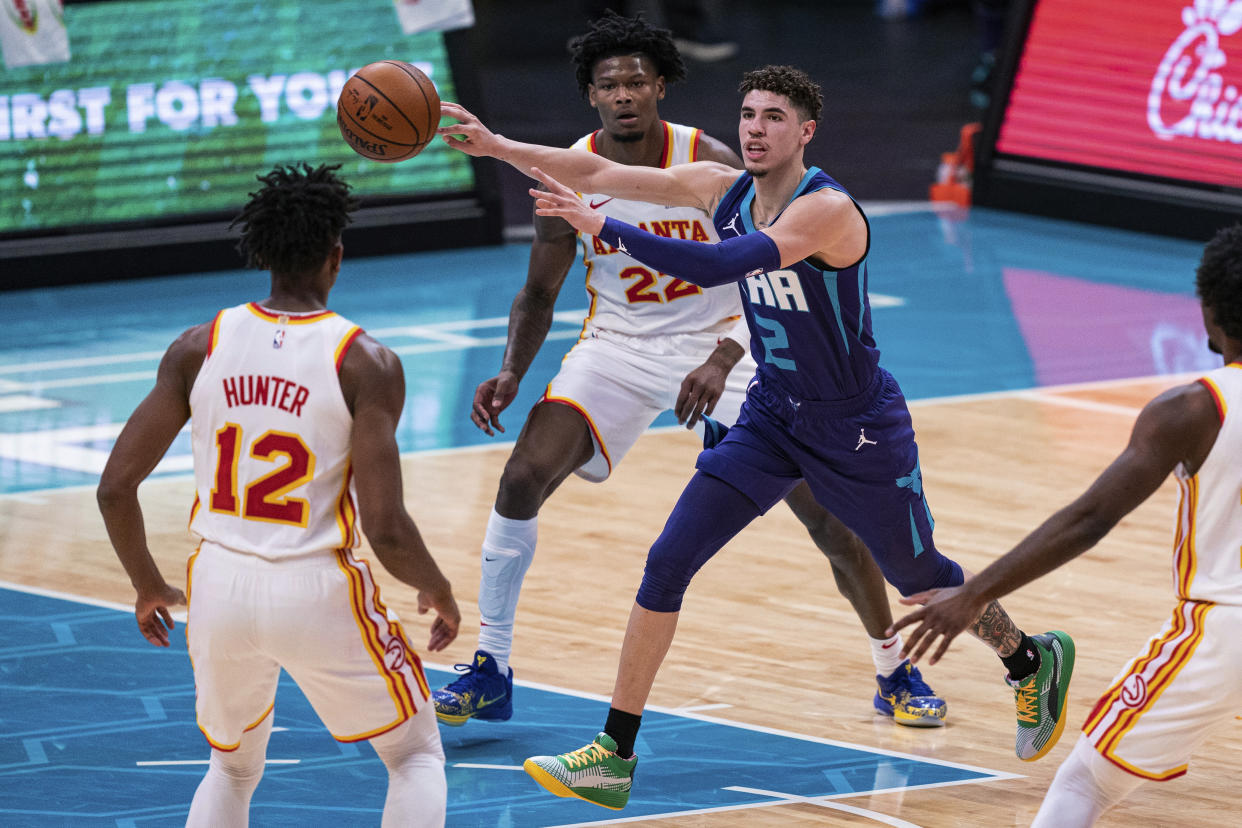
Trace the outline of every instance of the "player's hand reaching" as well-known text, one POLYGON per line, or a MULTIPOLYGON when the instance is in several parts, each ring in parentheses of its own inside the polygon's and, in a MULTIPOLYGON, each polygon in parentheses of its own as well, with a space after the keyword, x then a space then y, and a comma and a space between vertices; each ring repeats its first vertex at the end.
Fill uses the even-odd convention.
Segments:
POLYGON ((906 635, 905 645, 901 655, 916 663, 940 638, 940 643, 931 654, 927 664, 934 665, 942 657, 955 637, 975 624, 986 606, 987 601, 975 597, 972 591, 964 585, 953 587, 927 590, 899 599, 902 604, 923 606, 897 620, 885 633, 890 636, 900 629, 918 623, 919 625, 906 635))
POLYGON ((458 123, 438 127, 436 131, 449 146, 475 157, 494 156, 502 138, 489 129, 474 115, 460 105, 452 102, 441 101, 441 115, 457 119, 458 123))
POLYGON ((509 406, 515 398, 519 387, 519 381, 511 371, 501 371, 498 375, 482 382, 476 389, 472 406, 471 419, 478 428, 490 436, 494 436, 493 428, 502 433, 506 432, 499 420, 499 414, 509 406))
POLYGON ((182 591, 165 583, 159 588, 150 592, 139 592, 135 605, 135 616, 141 633, 153 645, 164 647, 170 646, 168 632, 176 626, 168 607, 186 604, 186 597, 182 591))
POLYGON ((536 214, 542 216, 553 216, 563 218, 575 229, 590 236, 598 235, 604 226, 605 216, 597 210, 592 209, 571 189, 536 167, 531 167, 531 175, 544 184, 544 189, 530 188, 529 193, 535 198, 536 214))
POLYGON ((443 586, 436 589, 420 590, 418 594, 418 612, 422 615, 433 609, 437 614, 436 619, 432 622, 428 646, 428 650, 434 652, 443 650, 457 637, 461 616, 448 582, 444 581, 443 586))

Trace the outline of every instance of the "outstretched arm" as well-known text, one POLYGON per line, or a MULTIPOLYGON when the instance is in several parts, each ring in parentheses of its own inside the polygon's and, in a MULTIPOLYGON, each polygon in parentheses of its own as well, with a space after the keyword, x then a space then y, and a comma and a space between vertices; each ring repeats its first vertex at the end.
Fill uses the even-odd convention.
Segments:
POLYGON ((960 587, 923 592, 901 599, 905 604, 927 603, 896 622, 890 630, 919 624, 908 636, 905 651, 914 661, 940 641, 928 661, 933 665, 944 654, 953 638, 974 623, 980 612, 991 602, 1056 569, 1094 546, 1124 517, 1154 493, 1179 462, 1196 471, 1209 452, 1221 425, 1212 397, 1202 385, 1194 384, 1173 389, 1152 400, 1137 417, 1128 445, 1079 498, 1056 513, 1007 553, 960 587))
POLYGON ((134 411, 113 447, 97 488, 97 500, 111 543, 136 592, 135 616, 142 635, 155 646, 169 646, 168 631, 175 627, 168 607, 186 603, 181 590, 166 583, 149 550, 142 511, 138 497, 138 486, 151 473, 189 418, 189 390, 205 355, 209 326, 203 325, 184 332, 170 347, 161 360, 154 387, 134 411))
POLYGON ((396 578, 418 590, 418 612, 436 611, 427 648, 431 651, 441 650, 455 639, 461 618, 450 585, 432 557, 404 505, 399 454, 394 434, 405 399, 404 375, 397 355, 365 334, 355 341, 341 367, 341 388, 354 417, 351 435, 351 452, 362 527, 380 563, 396 578))
POLYGON ((737 171, 717 162, 699 162, 662 168, 617 164, 593 153, 518 142, 493 133, 465 108, 450 102, 441 102, 442 113, 457 119, 460 123, 438 127, 437 132, 449 146, 476 157, 490 156, 509 164, 529 176, 533 167, 544 169, 579 192, 604 193, 626 199, 676 206, 689 206, 709 211, 737 175, 737 171))
POLYGON ((813 257, 827 266, 846 267, 858 262, 867 251, 867 226, 860 212, 849 197, 836 190, 824 189, 798 197, 769 229, 727 238, 715 244, 661 237, 592 210, 570 189, 536 166, 530 173, 544 184, 545 190, 533 190, 538 215, 560 216, 584 233, 594 235, 640 261, 689 282, 707 287, 731 283, 756 274, 776 270, 813 257))

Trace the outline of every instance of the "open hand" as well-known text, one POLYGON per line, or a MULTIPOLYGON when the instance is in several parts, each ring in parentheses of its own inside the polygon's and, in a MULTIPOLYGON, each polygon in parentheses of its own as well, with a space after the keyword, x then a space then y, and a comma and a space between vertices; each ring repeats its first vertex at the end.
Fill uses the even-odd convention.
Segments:
POLYGON ((141 633, 151 643, 156 646, 166 647, 170 646, 168 632, 174 628, 175 624, 168 607, 186 604, 186 597, 180 589, 165 584, 159 589, 149 594, 139 593, 135 603, 135 615, 141 633))
POLYGON ((925 605, 899 619, 886 632, 890 636, 900 629, 918 623, 915 629, 908 633, 901 655, 916 663, 940 638, 940 642, 931 655, 927 663, 934 665, 946 652, 951 642, 958 634, 974 625, 984 608, 985 602, 981 602, 962 586, 926 590, 900 599, 900 603, 908 605, 925 605))
POLYGON ((474 115, 458 104, 445 101, 441 101, 441 114, 457 119, 458 123, 438 127, 436 131, 448 145, 471 156, 480 157, 494 156, 500 145, 501 137, 495 134, 489 129, 474 115))
POLYGON ((535 198, 536 214, 542 216, 556 216, 564 219, 577 230, 591 236, 599 235, 604 225, 605 216, 596 210, 592 209, 572 190, 538 168, 533 166, 530 174, 543 183, 546 189, 532 188, 528 191, 535 198))

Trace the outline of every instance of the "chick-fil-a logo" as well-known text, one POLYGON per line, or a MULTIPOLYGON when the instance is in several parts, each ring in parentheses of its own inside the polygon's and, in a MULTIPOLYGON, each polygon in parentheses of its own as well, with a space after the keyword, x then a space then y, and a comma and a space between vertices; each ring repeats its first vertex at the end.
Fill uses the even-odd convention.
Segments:
POLYGON ((1242 103, 1236 85, 1226 83, 1217 70, 1225 66, 1227 59, 1219 40, 1242 29, 1242 0, 1194 0, 1193 5, 1182 9, 1182 21, 1187 28, 1167 50, 1153 79, 1148 99, 1147 116, 1148 124, 1157 137, 1168 141, 1180 136, 1242 144, 1242 103))

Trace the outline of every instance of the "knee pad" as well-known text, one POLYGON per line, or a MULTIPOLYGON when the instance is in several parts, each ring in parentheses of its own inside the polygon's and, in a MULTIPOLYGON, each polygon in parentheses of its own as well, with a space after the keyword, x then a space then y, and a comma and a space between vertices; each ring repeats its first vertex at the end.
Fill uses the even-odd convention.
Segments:
POLYGON ((514 621, 518 599, 524 575, 533 559, 534 548, 530 548, 528 553, 518 549, 501 549, 485 545, 482 553, 481 576, 478 602, 481 620, 487 625, 511 625, 514 621))

